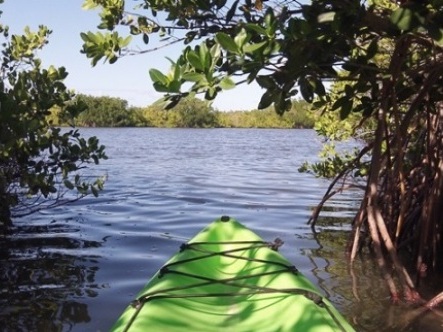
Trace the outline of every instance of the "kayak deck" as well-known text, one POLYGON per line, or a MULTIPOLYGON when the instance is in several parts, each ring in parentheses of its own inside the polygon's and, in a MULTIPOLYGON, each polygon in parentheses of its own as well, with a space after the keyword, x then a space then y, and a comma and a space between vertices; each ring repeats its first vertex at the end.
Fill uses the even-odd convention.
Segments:
POLYGON ((264 241, 257 235, 230 217, 222 217, 209 225, 186 244, 158 271, 114 325, 112 331, 208 331, 246 331, 353 331, 353 329, 331 304, 292 264, 276 251, 272 249, 273 245, 264 241))

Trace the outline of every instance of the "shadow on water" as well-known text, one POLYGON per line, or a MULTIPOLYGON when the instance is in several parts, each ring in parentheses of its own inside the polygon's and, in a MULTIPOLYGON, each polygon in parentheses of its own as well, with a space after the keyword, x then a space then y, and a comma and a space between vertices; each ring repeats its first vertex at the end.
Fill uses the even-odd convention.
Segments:
POLYGON ((97 296, 99 287, 95 282, 96 273, 99 269, 97 262, 98 257, 85 254, 87 249, 89 254, 92 248, 97 248, 101 246, 100 242, 82 239, 80 234, 78 221, 67 220, 63 222, 54 221, 45 225, 35 225, 31 222, 18 221, 13 228, 0 235, 0 319, 1 323, 0 331, 69 331, 75 324, 86 323, 91 320, 87 305, 83 303, 85 298, 97 296))
MULTIPOLYGON (((312 267, 311 271, 316 283, 358 331, 441 331, 443 324, 443 315, 437 312, 424 312, 415 306, 404 304, 392 304, 389 298, 389 293, 373 255, 367 252, 360 254, 357 258, 351 269, 344 251, 348 243, 350 235, 349 225, 352 219, 348 218, 324 217, 317 220, 320 231, 311 235, 317 244, 318 248, 304 248, 303 253, 309 258, 312 267)), ((441 276, 436 278, 440 281, 426 280, 427 288, 418 289, 423 296, 429 299, 441 290, 441 276)))

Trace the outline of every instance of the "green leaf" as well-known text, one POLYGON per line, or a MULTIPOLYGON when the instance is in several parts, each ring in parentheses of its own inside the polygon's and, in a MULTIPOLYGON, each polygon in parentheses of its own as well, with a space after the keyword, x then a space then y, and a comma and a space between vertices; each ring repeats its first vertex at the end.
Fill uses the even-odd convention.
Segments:
POLYGON ((242 28, 240 32, 235 36, 234 41, 238 48, 239 49, 243 48, 242 47, 248 39, 248 34, 247 34, 245 29, 242 28))
POLYGON ((199 82, 205 79, 205 75, 201 73, 191 72, 187 72, 182 75, 182 78, 187 81, 195 82, 199 82))
POLYGON ((337 12, 330 11, 332 12, 321 13, 323 14, 318 15, 317 20, 318 23, 326 23, 334 21, 336 13, 337 12))
POLYGON ((89 38, 87 34, 82 32, 80 34, 82 40, 86 42, 89 41, 89 38))
POLYGON ((112 55, 108 57, 108 60, 110 64, 111 64, 115 63, 118 59, 118 57, 114 55, 112 55))
POLYGON ((154 82, 153 87, 154 85, 154 87, 157 92, 161 92, 165 93, 170 92, 169 88, 167 84, 163 84, 158 82, 154 82))
POLYGON ((247 30, 251 30, 261 35, 265 35, 267 34, 266 29, 256 24, 249 23, 245 25, 245 27, 247 30))
POLYGON ((251 44, 247 44, 243 46, 243 51, 246 53, 252 53, 260 49, 266 45, 267 43, 267 41, 263 41, 263 42, 251 44))
POLYGON ((224 77, 223 78, 220 82, 219 85, 223 90, 234 89, 236 85, 234 81, 228 76, 224 77))
POLYGON ((306 78, 302 78, 299 80, 300 90, 302 96, 306 101, 310 103, 313 101, 314 95, 314 88, 306 78))
POLYGON ((409 30, 413 28, 414 16, 414 12, 409 8, 399 7, 398 9, 393 12, 390 18, 391 22, 395 25, 401 30, 409 30))
POLYGON ((353 106, 353 103, 351 99, 346 99, 348 98, 344 99, 343 100, 340 110, 340 119, 342 120, 346 119, 352 110, 353 106))
POLYGON ((275 94, 275 90, 267 90, 262 96, 258 106, 258 109, 264 109, 270 106, 274 101, 275 94))
POLYGON ((209 100, 213 100, 217 95, 217 93, 216 89, 212 88, 210 88, 206 91, 205 95, 205 99, 209 100))
POLYGON ((168 92, 171 93, 179 93, 181 88, 182 83, 180 81, 176 80, 170 82, 168 86, 168 92))
POLYGON ((320 79, 313 77, 312 76, 309 80, 309 82, 313 89, 314 93, 318 95, 319 96, 324 96, 326 93, 326 91, 322 81, 320 79))
POLYGON ((226 34, 221 32, 218 32, 215 38, 216 40, 222 47, 230 52, 235 53, 239 53, 239 51, 238 47, 233 38, 226 34))
POLYGON ((210 54, 212 58, 215 61, 219 60, 221 55, 221 49, 219 44, 215 44, 211 47, 210 52, 210 54))
POLYGON ((257 82, 262 88, 271 89, 275 88, 276 84, 272 77, 270 76, 260 75, 256 77, 256 80, 257 82))
POLYGON ((338 109, 341 108, 344 102, 347 97, 342 97, 338 99, 333 103, 331 110, 333 111, 338 109))
POLYGON ((160 83, 164 85, 166 85, 168 84, 168 80, 166 76, 163 73, 156 69, 150 69, 149 72, 151 79, 154 83, 160 83))
POLYGON ((211 65, 211 56, 208 48, 206 45, 206 43, 202 43, 199 47, 199 53, 201 64, 202 62, 203 69, 209 69, 211 65))
POLYGON ((70 181, 66 179, 65 181, 64 179, 64 183, 65 187, 71 190, 74 189, 74 186, 71 181, 70 181))
POLYGON ((392 23, 396 25, 399 29, 404 30, 408 30, 410 26, 412 19, 412 13, 410 9, 400 7, 392 13, 391 18, 390 18, 392 23))
POLYGON ((275 112, 276 110, 277 114, 282 115, 286 112, 290 110, 292 106, 292 103, 290 99, 285 99, 284 100, 283 95, 280 94, 279 99, 275 101, 275 112))
POLYGON ((177 63, 178 64, 173 63, 172 68, 171 67, 173 74, 173 79, 171 80, 177 81, 181 79, 182 73, 182 66, 181 66, 177 63))
POLYGON ((97 188, 95 186, 91 186, 91 191, 94 196, 94 197, 98 197, 99 196, 99 192, 97 188))
POLYGON ((95 8, 99 6, 98 5, 94 0, 85 0, 82 5, 82 9, 85 10, 90 10, 95 8))
POLYGON ((196 69, 202 71, 204 70, 204 66, 203 65, 200 56, 195 52, 191 50, 186 54, 186 58, 189 63, 196 69))

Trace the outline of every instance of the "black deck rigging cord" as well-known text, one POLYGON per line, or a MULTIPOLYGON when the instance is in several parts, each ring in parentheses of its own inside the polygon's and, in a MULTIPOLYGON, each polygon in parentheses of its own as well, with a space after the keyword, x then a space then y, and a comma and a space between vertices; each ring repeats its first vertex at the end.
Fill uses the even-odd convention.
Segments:
POLYGON ((166 274, 177 274, 196 279, 201 281, 191 285, 183 286, 179 286, 157 291, 147 293, 134 300, 131 304, 136 310, 125 327, 124 331, 127 332, 141 310, 144 304, 159 299, 218 297, 269 294, 274 293, 301 295, 312 301, 317 305, 325 309, 333 319, 341 330, 345 332, 345 329, 337 318, 327 305, 323 301, 324 297, 313 291, 297 288, 281 289, 259 286, 239 284, 237 282, 247 279, 268 275, 284 273, 285 272, 297 274, 299 272, 295 266, 273 261, 246 257, 235 255, 236 252, 253 249, 268 248, 273 245, 263 241, 226 241, 224 242, 194 242, 186 243, 181 246, 180 251, 188 250, 192 250, 203 253, 201 256, 185 259, 166 264, 159 271, 158 278, 162 278, 166 274), (217 256, 221 256, 266 264, 270 264, 281 267, 281 269, 238 277, 220 279, 216 279, 188 273, 171 269, 171 267, 178 266, 198 260, 209 258, 217 256), (226 293, 179 294, 173 294, 172 292, 210 285, 211 284, 223 284, 240 289, 247 289, 245 291, 226 293), (201 248, 202 245, 219 245, 222 244, 244 244, 248 246, 222 251, 213 251, 209 249, 201 248))

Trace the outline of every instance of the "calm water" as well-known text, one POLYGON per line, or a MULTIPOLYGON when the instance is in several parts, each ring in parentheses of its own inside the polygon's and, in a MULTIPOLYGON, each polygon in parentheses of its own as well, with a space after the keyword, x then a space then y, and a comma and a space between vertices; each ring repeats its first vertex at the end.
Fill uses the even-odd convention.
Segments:
POLYGON ((343 253, 349 229, 348 220, 358 205, 358 193, 344 194, 328 204, 320 224, 321 232, 313 234, 306 222, 329 183, 296 171, 303 161, 315 159, 322 143, 311 130, 255 130, 221 129, 199 130, 165 129, 81 129, 86 136, 97 135, 107 147, 108 160, 92 170, 92 174, 109 176, 105 190, 98 199, 88 198, 74 204, 17 220, 12 233, 0 237, 0 331, 107 331, 118 316, 155 271, 177 250, 180 244, 191 237, 209 222, 222 215, 232 215, 269 241, 280 237, 285 243, 280 251, 318 286, 359 331, 402 330, 413 331, 417 330, 436 331, 442 328, 442 320, 430 313, 412 321, 413 312, 401 306, 390 306, 386 290, 373 262, 367 256, 358 261, 353 271, 349 270, 343 253))

